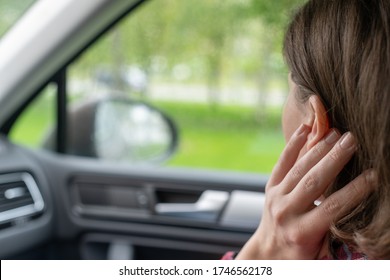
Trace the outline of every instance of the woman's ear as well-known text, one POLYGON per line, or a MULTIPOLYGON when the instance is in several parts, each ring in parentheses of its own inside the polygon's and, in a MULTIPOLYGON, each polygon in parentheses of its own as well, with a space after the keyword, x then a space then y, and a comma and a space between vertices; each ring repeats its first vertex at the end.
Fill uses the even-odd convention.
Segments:
POLYGON ((316 95, 312 95, 308 101, 308 111, 307 109, 309 121, 312 129, 308 136, 307 149, 311 149, 314 146, 325 136, 329 129, 329 122, 326 110, 320 98, 316 95))

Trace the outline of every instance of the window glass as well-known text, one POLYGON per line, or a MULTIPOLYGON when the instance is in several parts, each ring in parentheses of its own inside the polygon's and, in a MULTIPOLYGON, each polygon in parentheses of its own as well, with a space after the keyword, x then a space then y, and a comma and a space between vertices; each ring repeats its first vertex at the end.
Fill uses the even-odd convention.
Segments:
POLYGON ((282 107, 287 91, 287 73, 281 52, 284 29, 292 9, 303 1, 200 0, 196 1, 161 0, 148 1, 92 46, 69 67, 69 97, 73 107, 88 100, 118 96, 146 102, 163 111, 172 119, 179 129, 179 148, 164 165, 267 173, 271 171, 284 145, 280 122, 282 107))
POLYGON ((20 18, 23 14, 35 1, 36 0, 3 0, 1 1, 0 2, 0 38, 4 35, 9 28, 20 18))
POLYGON ((51 134, 56 123, 55 120, 55 109, 56 91, 57 87, 53 84, 49 84, 33 101, 26 109, 19 118, 13 127, 10 133, 10 138, 13 142, 33 148, 40 148, 44 146, 51 134))
MULTIPOLYGON (((109 160, 125 161, 129 164, 142 164, 143 155, 149 158, 144 162, 170 166, 270 173, 284 145, 280 121, 282 108, 287 91, 287 72, 281 52, 283 33, 291 11, 304 1, 201 0, 197 1, 160 0, 149 1, 127 17, 90 47, 68 67, 68 97, 69 103, 68 153, 84 156, 102 156, 109 160), (155 154, 169 147, 169 123, 154 111, 145 119, 148 109, 144 106, 133 106, 140 102, 151 105, 173 121, 178 129, 178 145, 173 155, 155 161, 155 154), (123 104, 107 103, 98 110, 86 105, 94 101, 104 102, 110 98, 125 100, 123 104), (145 145, 145 135, 149 137, 149 145, 145 145), (94 111, 99 112, 99 116, 91 117, 94 111), (118 118, 126 119, 119 123, 118 118)), ((11 131, 11 140, 37 149, 44 146, 53 148, 53 128, 55 124, 55 99, 56 86, 50 84, 26 110, 11 131)))

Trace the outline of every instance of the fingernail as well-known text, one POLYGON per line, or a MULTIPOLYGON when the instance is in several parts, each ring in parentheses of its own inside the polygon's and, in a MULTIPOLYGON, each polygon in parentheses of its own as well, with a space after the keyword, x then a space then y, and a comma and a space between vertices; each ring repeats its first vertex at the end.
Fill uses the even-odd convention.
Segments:
POLYGON ((335 143, 339 139, 339 135, 336 130, 332 129, 327 135, 325 139, 325 142, 330 145, 335 143))
POLYGON ((302 134, 307 131, 307 126, 305 124, 301 124, 297 130, 296 130, 295 134, 296 136, 300 136, 302 134))
POLYGON ((348 132, 342 136, 340 144, 341 148, 346 149, 347 149, 351 148, 355 146, 355 140, 352 134, 353 133, 348 132))

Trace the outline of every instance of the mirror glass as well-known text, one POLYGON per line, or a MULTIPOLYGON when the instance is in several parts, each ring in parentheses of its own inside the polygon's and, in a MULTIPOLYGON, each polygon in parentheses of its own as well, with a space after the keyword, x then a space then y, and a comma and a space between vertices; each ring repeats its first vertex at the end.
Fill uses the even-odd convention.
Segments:
POLYGON ((163 161, 172 153, 174 140, 174 133, 166 118, 158 111, 142 103, 132 103, 113 100, 107 100, 99 104, 96 111, 95 120, 95 129, 93 135, 97 158, 134 163, 145 164, 163 161))

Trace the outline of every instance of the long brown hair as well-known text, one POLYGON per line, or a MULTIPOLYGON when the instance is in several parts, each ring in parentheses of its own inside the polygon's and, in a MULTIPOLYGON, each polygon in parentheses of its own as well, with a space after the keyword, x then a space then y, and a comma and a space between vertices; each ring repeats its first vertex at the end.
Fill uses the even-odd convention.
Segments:
POLYGON ((284 54, 293 79, 300 89, 300 98, 303 103, 312 94, 318 95, 326 106, 330 123, 341 132, 352 131, 359 143, 358 150, 330 188, 327 195, 338 190, 368 168, 374 168, 378 174, 378 189, 349 214, 331 226, 331 241, 335 240, 349 244, 373 259, 390 259, 390 87, 390 0, 311 0, 297 11, 286 33, 284 45, 284 54))

